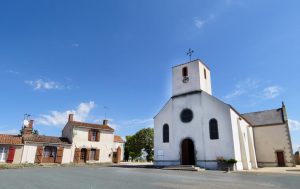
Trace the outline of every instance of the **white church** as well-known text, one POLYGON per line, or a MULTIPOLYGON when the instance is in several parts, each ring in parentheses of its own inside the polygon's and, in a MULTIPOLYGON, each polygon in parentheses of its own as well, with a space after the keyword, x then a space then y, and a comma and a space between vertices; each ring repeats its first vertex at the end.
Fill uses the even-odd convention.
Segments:
POLYGON ((248 170, 259 167, 291 166, 295 166, 286 111, 284 104, 280 108, 276 109, 244 114, 241 114, 230 105, 223 102, 212 95, 211 78, 210 69, 200 59, 172 67, 172 96, 160 111, 154 118, 154 162, 156 166, 194 165, 206 169, 218 169, 218 159, 236 159, 235 170, 248 170))

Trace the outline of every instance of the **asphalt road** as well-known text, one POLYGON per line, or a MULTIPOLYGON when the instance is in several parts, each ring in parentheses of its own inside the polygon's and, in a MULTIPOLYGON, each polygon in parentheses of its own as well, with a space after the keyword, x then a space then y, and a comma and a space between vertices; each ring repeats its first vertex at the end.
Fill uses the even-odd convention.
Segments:
POLYGON ((194 189, 219 189, 223 188, 234 189, 261 189, 275 188, 287 189, 289 188, 300 189, 300 175, 284 174, 268 174, 262 173, 258 174, 250 173, 225 173, 214 171, 194 172, 172 171, 154 169, 103 167, 75 167, 73 168, 39 168, 29 169, 7 170, 0 170, 0 189, 75 189, 104 189, 108 188, 113 189, 147 189, 162 188, 171 189, 175 188, 194 189))

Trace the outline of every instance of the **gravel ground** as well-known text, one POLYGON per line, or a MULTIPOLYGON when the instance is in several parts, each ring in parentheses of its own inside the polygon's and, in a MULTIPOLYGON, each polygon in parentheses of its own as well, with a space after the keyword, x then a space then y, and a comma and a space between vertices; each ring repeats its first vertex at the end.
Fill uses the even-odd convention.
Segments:
POLYGON ((131 168, 109 167, 62 167, 58 168, 34 168, 20 169, 0 170, 0 189, 14 189, 18 188, 27 189, 51 189, 55 188, 64 189, 104 189, 108 188, 113 189, 145 189, 162 188, 171 189, 175 188, 194 189, 219 189, 223 188, 234 189, 240 189, 282 188, 286 189, 291 188, 300 189, 300 176, 292 174, 246 173, 242 172, 236 173, 225 173, 217 171, 190 172, 180 171, 168 171, 157 169, 131 168))

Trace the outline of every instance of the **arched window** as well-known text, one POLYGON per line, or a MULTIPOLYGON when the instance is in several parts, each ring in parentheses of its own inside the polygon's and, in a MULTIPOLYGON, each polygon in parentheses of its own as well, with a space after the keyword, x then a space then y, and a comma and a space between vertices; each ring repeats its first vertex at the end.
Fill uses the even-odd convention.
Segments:
POLYGON ((183 67, 182 71, 182 75, 183 77, 187 77, 188 75, 188 68, 187 67, 183 67))
POLYGON ((213 140, 219 139, 218 124, 218 123, 216 119, 211 119, 209 123, 209 129, 210 135, 210 139, 213 140))
POLYGON ((163 127, 163 143, 168 143, 169 141, 169 128, 168 124, 164 124, 163 127))

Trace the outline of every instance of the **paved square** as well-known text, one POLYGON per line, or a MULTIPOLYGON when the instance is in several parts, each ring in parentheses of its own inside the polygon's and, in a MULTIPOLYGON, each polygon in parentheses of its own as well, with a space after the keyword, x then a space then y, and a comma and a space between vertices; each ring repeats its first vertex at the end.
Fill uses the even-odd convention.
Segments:
POLYGON ((26 189, 51 189, 55 188, 64 189, 104 189, 108 188, 113 189, 145 189, 162 188, 171 189, 175 188, 194 189, 217 189, 221 188, 240 189, 283 188, 300 189, 300 176, 291 174, 277 174, 255 173, 224 173, 216 171, 193 172, 173 171, 167 171, 156 169, 128 168, 103 167, 77 167, 73 168, 39 168, 29 169, 7 170, 0 170, 0 189, 15 189, 19 188, 26 189))

